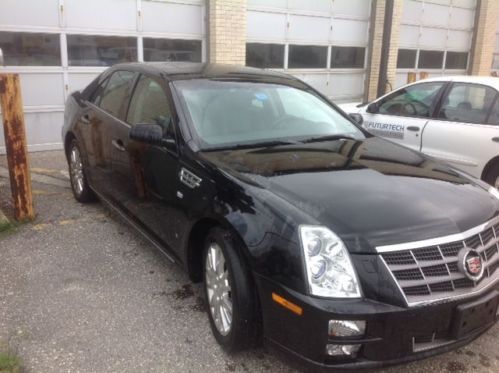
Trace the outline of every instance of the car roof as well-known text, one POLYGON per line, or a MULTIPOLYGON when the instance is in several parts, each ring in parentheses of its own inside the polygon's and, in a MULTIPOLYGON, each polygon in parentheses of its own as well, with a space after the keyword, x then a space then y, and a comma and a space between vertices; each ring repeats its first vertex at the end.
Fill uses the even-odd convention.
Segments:
POLYGON ((499 77, 483 76, 468 76, 463 75, 459 76, 446 76, 424 79, 414 83, 426 82, 449 81, 453 82, 470 83, 480 84, 489 86, 499 91, 499 77))
POLYGON ((142 62, 140 63, 128 63, 115 65, 112 69, 117 70, 123 69, 128 70, 140 71, 145 73, 161 75, 165 77, 169 80, 194 79, 198 78, 227 79, 233 78, 262 79, 268 78, 292 80, 298 80, 290 75, 274 71, 255 68, 237 65, 233 65, 210 63, 176 62, 142 62))

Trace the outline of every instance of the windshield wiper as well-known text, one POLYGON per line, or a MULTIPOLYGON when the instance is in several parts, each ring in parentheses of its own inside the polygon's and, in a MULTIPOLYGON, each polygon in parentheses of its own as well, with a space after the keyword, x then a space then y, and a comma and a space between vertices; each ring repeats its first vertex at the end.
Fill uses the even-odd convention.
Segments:
POLYGON ((274 141, 270 141, 254 143, 245 143, 222 146, 204 149, 206 151, 234 150, 252 148, 269 148, 277 146, 289 145, 293 145, 301 143, 301 141, 285 140, 276 140, 274 141))
POLYGON ((300 141, 303 143, 319 142, 324 141, 328 141, 344 139, 349 140, 357 140, 357 139, 351 136, 338 134, 339 135, 332 135, 313 137, 300 141))

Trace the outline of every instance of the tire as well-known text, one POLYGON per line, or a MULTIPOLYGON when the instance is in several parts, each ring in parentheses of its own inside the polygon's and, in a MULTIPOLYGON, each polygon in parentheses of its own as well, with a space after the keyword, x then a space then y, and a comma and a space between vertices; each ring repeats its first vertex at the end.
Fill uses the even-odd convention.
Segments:
POLYGON ((259 342, 260 330, 258 297, 248 270, 234 245, 235 241, 229 232, 219 228, 214 228, 209 233, 205 241, 203 261, 203 268, 204 288, 208 314, 212 331, 217 341, 226 351, 231 352, 239 351, 256 346, 259 342), (222 312, 216 310, 217 304, 221 303, 227 308, 228 300, 232 306, 231 319, 229 328, 224 322, 222 312), (214 251, 221 255, 225 265, 213 266, 212 262, 214 251), (217 303, 215 298, 219 295, 223 302, 217 303), (225 282, 224 286, 220 286, 220 281, 225 282), (214 290, 214 285, 218 285, 218 289, 214 290))
POLYGON ((81 152, 76 139, 73 139, 69 146, 67 155, 71 187, 74 196, 77 201, 81 203, 88 203, 96 200, 96 196, 89 186, 88 183, 82 159, 81 152))
POLYGON ((498 187, 499 185, 499 162, 495 162, 489 169, 485 175, 484 176, 483 180, 489 184, 498 187))

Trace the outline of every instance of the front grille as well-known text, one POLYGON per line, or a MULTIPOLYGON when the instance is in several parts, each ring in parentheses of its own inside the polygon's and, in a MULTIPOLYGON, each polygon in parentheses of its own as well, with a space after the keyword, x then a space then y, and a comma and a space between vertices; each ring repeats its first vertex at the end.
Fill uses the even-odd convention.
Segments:
POLYGON ((439 243, 443 240, 432 240, 440 244, 427 246, 397 250, 397 246, 390 248, 389 252, 382 252, 381 256, 400 288, 408 304, 413 305, 424 302, 462 296, 481 289, 496 281, 499 277, 499 222, 494 225, 488 223, 485 229, 478 233, 473 233, 468 236, 464 235, 461 240, 439 243), (459 252, 467 247, 476 250, 481 256, 485 268, 483 278, 479 281, 470 280, 466 275, 459 270, 458 263, 459 252))

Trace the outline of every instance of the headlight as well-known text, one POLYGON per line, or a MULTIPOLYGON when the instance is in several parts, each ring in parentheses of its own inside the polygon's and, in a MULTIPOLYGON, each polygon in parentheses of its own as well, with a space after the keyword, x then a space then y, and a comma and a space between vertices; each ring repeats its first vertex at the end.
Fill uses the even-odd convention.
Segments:
POLYGON ((360 289, 356 274, 350 259, 348 252, 340 238, 333 233, 328 228, 319 226, 300 226, 299 232, 305 261, 307 276, 311 294, 316 296, 342 298, 360 298, 360 289))
POLYGON ((499 191, 494 187, 490 187, 488 190, 488 192, 498 199, 499 199, 499 191))

